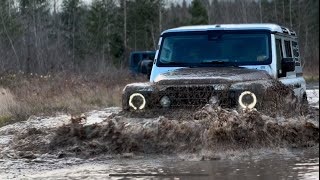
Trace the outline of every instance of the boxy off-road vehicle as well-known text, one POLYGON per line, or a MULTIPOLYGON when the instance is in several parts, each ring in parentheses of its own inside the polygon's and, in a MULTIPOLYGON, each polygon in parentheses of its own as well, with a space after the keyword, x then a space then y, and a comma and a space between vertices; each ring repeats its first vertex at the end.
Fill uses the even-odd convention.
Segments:
MULTIPOLYGON (((263 106, 266 101, 273 98, 273 94, 267 93, 271 90, 278 91, 274 86, 278 83, 289 88, 295 101, 299 103, 307 103, 306 88, 306 83, 302 75, 302 69, 297 36, 293 30, 274 24, 223 24, 219 25, 191 26, 175 28, 164 31, 161 35, 155 57, 152 63, 152 70, 150 78, 150 82, 129 84, 124 88, 123 93, 122 106, 125 111, 140 111, 148 109, 171 109, 183 107, 198 107, 208 104, 216 104, 220 106, 225 106, 229 108, 258 109, 263 106)), ((286 96, 286 93, 282 93, 281 96, 286 96)))

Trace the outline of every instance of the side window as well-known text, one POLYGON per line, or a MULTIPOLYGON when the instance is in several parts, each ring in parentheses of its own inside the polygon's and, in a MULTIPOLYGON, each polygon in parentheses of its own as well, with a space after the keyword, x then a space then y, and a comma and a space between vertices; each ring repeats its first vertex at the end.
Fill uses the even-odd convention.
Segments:
POLYGON ((171 60, 172 56, 172 49, 174 45, 173 45, 175 41, 175 39, 167 37, 166 39, 165 37, 162 47, 160 57, 160 62, 163 63, 170 63, 172 59, 171 60))
POLYGON ((300 57, 299 48, 298 43, 296 41, 292 41, 292 45, 293 53, 294 57, 300 57))
POLYGON ((301 62, 299 58, 300 56, 298 43, 296 41, 292 41, 292 44, 293 56, 295 60, 296 64, 296 66, 301 66, 301 62))
POLYGON ((277 63, 277 67, 278 77, 282 77, 282 69, 281 62, 283 57, 282 48, 281 41, 280 39, 276 39, 276 47, 277 63))
POLYGON ((277 61, 281 61, 283 57, 282 49, 281 46, 282 48, 281 44, 281 40, 280 39, 276 39, 276 49, 277 57, 277 61))
POLYGON ((138 65, 138 64, 140 61, 140 54, 134 54, 133 57, 133 64, 134 66, 138 65))
POLYGON ((286 41, 286 39, 284 42, 286 54, 286 57, 292 57, 291 49, 291 45, 290 41, 286 41))
POLYGON ((143 60, 147 59, 148 55, 149 54, 142 54, 142 60, 143 60))

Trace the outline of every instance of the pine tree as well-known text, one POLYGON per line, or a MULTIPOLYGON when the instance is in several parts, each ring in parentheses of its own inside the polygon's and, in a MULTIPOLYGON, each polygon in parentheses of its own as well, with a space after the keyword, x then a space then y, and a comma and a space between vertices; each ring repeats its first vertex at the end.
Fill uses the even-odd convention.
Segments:
POLYGON ((20 10, 20 20, 24 28, 24 40, 25 38, 24 45, 25 49, 21 49, 25 61, 25 65, 23 69, 27 72, 40 72, 45 68, 46 64, 45 49, 44 40, 46 40, 48 35, 46 31, 48 23, 49 15, 50 15, 49 8, 49 4, 47 0, 19 0, 20 10))
POLYGON ((19 65, 19 56, 16 48, 15 43, 21 35, 22 31, 21 26, 18 21, 17 18, 17 9, 13 7, 12 1, 10 0, 4 0, 0 1, 0 47, 1 47, 0 53, 2 56, 2 61, 5 61, 4 57, 5 58, 6 58, 4 53, 6 50, 6 46, 8 50, 14 52, 12 53, 16 61, 9 60, 9 62, 15 63, 17 64, 12 66, 17 66, 18 63, 19 65), (1 50, 4 50, 2 54, 1 50), (2 47, 1 45, 2 43, 3 45, 2 47))
POLYGON ((121 29, 115 29, 122 24, 116 24, 119 22, 117 14, 117 8, 115 3, 111 0, 95 0, 92 4, 88 17, 87 22, 88 36, 90 40, 92 51, 97 51, 103 61, 109 60, 113 57, 120 57, 122 52, 119 52, 123 45, 121 44, 119 47, 119 40, 121 43, 121 38, 118 37, 122 35, 121 29))
POLYGON ((21 34, 21 27, 18 21, 17 16, 17 9, 13 7, 12 2, 11 0, 3 0, 1 1, 0 2, 0 41, 5 42, 3 43, 9 44, 11 40, 13 43, 21 34))
POLYGON ((107 8, 107 6, 104 1, 100 0, 94 0, 92 4, 91 8, 89 11, 87 22, 88 36, 90 38, 90 42, 92 50, 102 51, 101 52, 102 54, 106 53, 106 46, 108 39, 108 32, 105 31, 108 31, 109 22, 109 18, 107 8))
POLYGON ((86 11, 82 4, 81 0, 63 0, 62 4, 62 8, 61 19, 63 26, 63 31, 64 37, 67 43, 67 49, 70 49, 69 54, 72 58, 72 59, 76 66, 80 64, 78 57, 82 58, 85 55, 86 51, 86 45, 84 41, 85 35, 85 28, 83 27, 85 23, 86 11))
POLYGON ((193 0, 189 11, 190 11, 191 16, 192 14, 191 24, 196 25, 204 24, 208 24, 208 15, 206 9, 201 2, 201 0, 193 0))

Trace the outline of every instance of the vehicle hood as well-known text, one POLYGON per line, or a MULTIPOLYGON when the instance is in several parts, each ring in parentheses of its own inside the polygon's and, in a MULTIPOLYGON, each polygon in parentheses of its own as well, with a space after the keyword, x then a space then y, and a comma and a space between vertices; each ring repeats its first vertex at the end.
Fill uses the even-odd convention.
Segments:
POLYGON ((271 76, 265 71, 261 70, 249 69, 237 67, 207 67, 203 68, 183 68, 175 70, 160 74, 155 80, 155 83, 159 85, 170 85, 193 84, 224 84, 249 81, 264 80, 271 79, 271 76))

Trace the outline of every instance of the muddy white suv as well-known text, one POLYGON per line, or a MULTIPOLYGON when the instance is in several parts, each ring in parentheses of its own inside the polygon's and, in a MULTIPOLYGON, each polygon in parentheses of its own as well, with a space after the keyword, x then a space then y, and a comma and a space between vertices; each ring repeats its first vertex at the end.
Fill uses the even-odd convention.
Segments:
POLYGON ((302 75, 302 69, 297 36, 295 32, 287 28, 274 24, 223 24, 219 25, 195 26, 181 27, 167 30, 162 33, 159 42, 151 73, 150 82, 129 84, 123 90, 123 110, 140 111, 146 109, 170 109, 182 107, 198 107, 208 104, 215 104, 231 108, 258 109, 264 105, 267 101, 276 97, 271 91, 275 92, 281 96, 289 96, 290 91, 282 91, 286 88, 290 89, 292 99, 278 99, 280 103, 291 102, 307 103, 306 88, 306 83, 302 75))

